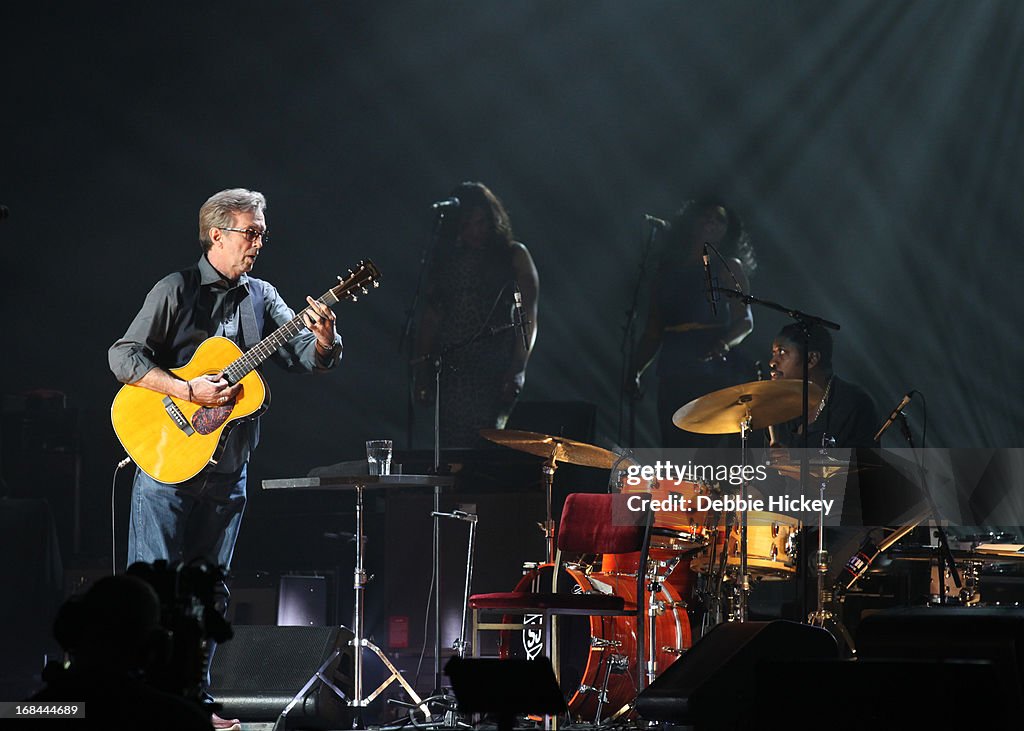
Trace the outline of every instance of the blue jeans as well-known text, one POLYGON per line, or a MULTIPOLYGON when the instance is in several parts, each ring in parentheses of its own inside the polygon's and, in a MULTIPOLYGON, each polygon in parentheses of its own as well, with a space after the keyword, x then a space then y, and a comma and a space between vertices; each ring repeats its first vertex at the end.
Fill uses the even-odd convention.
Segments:
POLYGON ((136 472, 133 485, 128 550, 128 565, 140 560, 149 563, 160 559, 187 562, 200 558, 226 569, 230 567, 246 501, 246 464, 234 473, 203 472, 182 484, 172 485, 157 482, 140 471, 136 472))
MULTIPOLYGON (((203 472, 190 480, 176 485, 159 483, 137 469, 133 485, 129 534, 128 565, 139 561, 150 563, 159 560, 190 562, 198 558, 229 570, 245 506, 247 465, 243 465, 238 471, 230 473, 203 472)), ((222 613, 226 611, 229 593, 226 585, 221 585, 222 598, 218 607, 222 613)), ((217 645, 211 641, 208 650, 211 663, 217 645)), ((204 684, 209 688, 209 664, 204 684)))

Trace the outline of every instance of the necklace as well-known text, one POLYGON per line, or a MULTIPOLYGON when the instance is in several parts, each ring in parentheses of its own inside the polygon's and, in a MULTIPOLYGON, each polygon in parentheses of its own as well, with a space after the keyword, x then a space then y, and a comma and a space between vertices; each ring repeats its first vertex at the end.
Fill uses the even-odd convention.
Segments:
POLYGON ((831 386, 833 382, 834 375, 829 377, 826 388, 814 414, 813 418, 809 419, 811 423, 815 422, 822 412, 825 406, 830 393, 831 386))

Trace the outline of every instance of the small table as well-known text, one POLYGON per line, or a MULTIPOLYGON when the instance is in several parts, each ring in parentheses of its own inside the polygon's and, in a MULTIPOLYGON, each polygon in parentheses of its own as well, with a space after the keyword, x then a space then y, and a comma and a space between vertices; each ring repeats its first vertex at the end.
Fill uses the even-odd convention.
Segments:
POLYGON ((373 643, 363 637, 364 594, 367 577, 364 565, 364 556, 366 540, 364 525, 364 492, 368 490, 417 491, 427 488, 437 489, 453 486, 455 479, 449 476, 411 475, 354 475, 348 476, 287 478, 262 481, 263 490, 284 490, 354 492, 356 497, 356 512, 354 588, 355 598, 352 645, 354 649, 353 698, 349 698, 322 673, 341 652, 337 648, 285 708, 278 719, 282 728, 288 713, 302 699, 317 680, 325 684, 350 705, 356 707, 356 728, 363 728, 361 708, 366 706, 393 682, 398 681, 416 705, 420 706, 426 716, 430 715, 419 696, 381 650, 373 643), (370 648, 392 674, 376 689, 364 699, 363 694, 363 647, 370 648))

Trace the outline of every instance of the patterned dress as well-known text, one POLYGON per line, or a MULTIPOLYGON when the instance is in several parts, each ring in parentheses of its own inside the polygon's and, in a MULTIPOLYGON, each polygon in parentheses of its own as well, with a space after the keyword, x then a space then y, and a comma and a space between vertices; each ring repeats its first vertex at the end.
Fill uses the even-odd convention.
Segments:
POLYGON ((513 404, 501 399, 504 379, 512 365, 517 331, 510 329, 493 336, 486 336, 487 329, 512 322, 515 278, 511 249, 475 248, 453 244, 439 254, 432 272, 428 294, 429 301, 439 314, 438 328, 433 348, 450 347, 483 332, 483 339, 445 356, 441 384, 440 407, 440 446, 444 448, 477 447, 486 443, 479 435, 479 429, 503 428, 513 404))

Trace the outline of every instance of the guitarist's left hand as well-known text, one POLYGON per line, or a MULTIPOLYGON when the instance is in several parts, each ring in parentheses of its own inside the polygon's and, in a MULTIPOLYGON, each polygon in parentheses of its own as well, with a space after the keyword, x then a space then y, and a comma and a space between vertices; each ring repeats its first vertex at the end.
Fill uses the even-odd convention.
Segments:
POLYGON ((326 350, 333 349, 336 337, 335 324, 335 314, 328 306, 307 295, 306 299, 310 306, 308 310, 303 312, 302 319, 307 328, 315 335, 319 344, 326 350))

